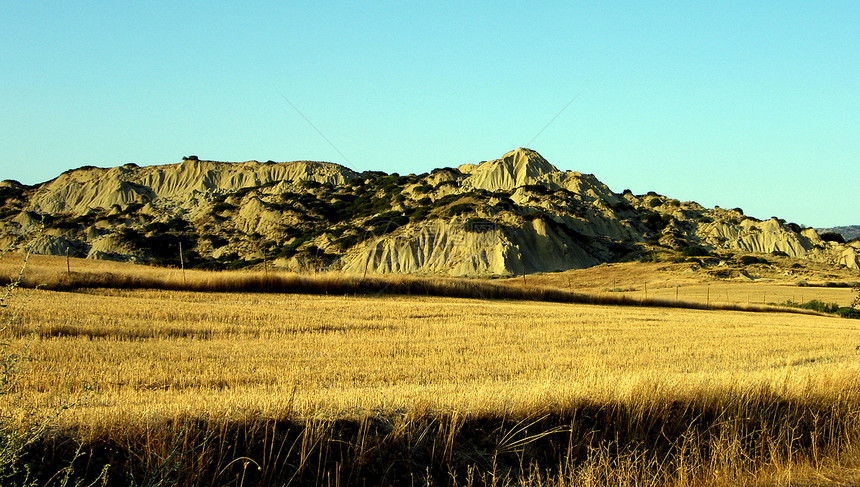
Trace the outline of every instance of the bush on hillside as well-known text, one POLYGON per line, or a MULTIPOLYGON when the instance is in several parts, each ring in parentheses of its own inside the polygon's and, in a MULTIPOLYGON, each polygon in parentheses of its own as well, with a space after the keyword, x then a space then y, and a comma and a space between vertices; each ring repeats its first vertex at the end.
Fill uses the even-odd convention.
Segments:
POLYGON ((466 203, 460 203, 462 204, 457 204, 450 207, 447 212, 448 216, 452 217, 463 214, 467 213, 474 212, 473 205, 466 203))
POLYGON ((696 245, 689 245, 681 249, 681 254, 687 257, 710 256, 710 252, 702 246, 696 245))
POLYGON ((738 260, 741 264, 747 266, 747 265, 762 264, 767 264, 771 263, 766 259, 749 255, 741 256, 738 260))
POLYGON ((832 242, 840 243, 842 244, 846 243, 843 235, 833 232, 825 232, 820 235, 820 238, 825 241, 832 242))

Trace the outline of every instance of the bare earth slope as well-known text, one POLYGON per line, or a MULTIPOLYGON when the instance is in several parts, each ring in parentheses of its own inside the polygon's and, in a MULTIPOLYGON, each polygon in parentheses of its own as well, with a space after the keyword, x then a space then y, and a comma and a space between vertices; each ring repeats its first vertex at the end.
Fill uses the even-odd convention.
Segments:
POLYGON ((30 187, 11 181, 0 182, 0 248, 26 241, 36 253, 216 269, 271 266, 300 271, 338 269, 356 273, 400 272, 462 276, 506 276, 543 271, 578 269, 604 263, 652 258, 694 258, 706 266, 752 254, 802 259, 859 272, 860 242, 842 243, 821 239, 816 231, 776 219, 763 221, 743 215, 743 210, 707 209, 694 202, 683 202, 656 194, 615 193, 592 175, 559 170, 533 150, 520 148, 491 161, 434 170, 428 174, 402 176, 371 171, 359 173, 333 163, 303 161, 283 163, 201 161, 192 156, 177 164, 143 167, 132 164, 106 169, 87 167, 68 171, 50 182, 30 187))

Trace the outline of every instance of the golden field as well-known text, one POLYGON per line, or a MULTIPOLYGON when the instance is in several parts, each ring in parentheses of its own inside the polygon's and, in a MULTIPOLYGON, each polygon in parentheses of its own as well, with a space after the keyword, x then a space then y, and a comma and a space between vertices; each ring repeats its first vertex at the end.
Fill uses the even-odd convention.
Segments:
MULTIPOLYGON (((716 483, 791 482, 794 477, 822 483, 860 481, 855 444, 860 427, 860 331, 857 320, 782 312, 715 311, 664 307, 640 307, 421 296, 232 293, 97 288, 63 292, 17 288, 4 309, 5 337, 9 351, 23 354, 11 392, 0 397, 5 412, 21 423, 48 418, 56 431, 72 431, 81 444, 142 442, 153 449, 152 429, 192 419, 215 424, 315 424, 320 421, 365 423, 367 417, 401 418, 414 424, 435 424, 434 435, 456 444, 454 424, 466 432, 474 422, 496 421, 523 468, 517 472, 510 460, 504 478, 451 473, 454 484, 533 485, 602 485, 622 472, 630 478, 615 485, 708 485, 716 483), (567 440, 569 466, 529 464, 527 445, 560 433, 567 440), (589 426, 578 433, 594 440, 577 439, 583 458, 571 460, 578 413, 589 426), (544 428, 513 439, 532 419, 544 428), (599 425, 600 418, 629 418, 624 425, 599 425), (674 452, 681 445, 689 458, 679 460, 674 452), (632 439, 622 445, 618 430, 632 439), (546 425, 546 417, 563 419, 546 425)), ((798 297, 850 304, 851 288, 799 287, 781 283, 725 283, 704 281, 649 265, 630 264, 600 278, 626 288, 649 281, 648 292, 670 299, 710 293, 705 299, 744 303, 744 296, 772 295, 774 303, 798 297)), ((149 273, 169 274, 171 279, 204 279, 203 274, 74 260, 74 272, 149 273)), ((528 284, 583 290, 585 271, 526 277, 528 284)), ((65 259, 33 257, 26 272, 36 281, 66 272, 65 259)), ((6 276, 21 264, 8 256, 0 264, 6 276)), ((610 286, 598 283, 588 290, 599 293, 610 286)), ((337 439, 333 429, 317 438, 337 439)), ((456 454, 448 450, 446 461, 456 463, 456 454)), ((469 454, 458 461, 469 466, 469 454)))
POLYGON ((400 410, 418 404, 432 409, 457 410, 469 415, 538 409, 582 398, 634 400, 652 393, 688 395, 709 388, 735 388, 764 383, 798 394, 860 371, 860 330, 853 321, 819 316, 510 302, 418 297, 353 297, 96 290, 77 293, 62 293, 29 290, 16 327, 21 346, 30 338, 23 331, 36 329, 36 339, 28 344, 30 361, 20 386, 43 404, 58 398, 80 405, 65 413, 62 420, 95 428, 105 425, 105 418, 168 416, 184 413, 221 416, 249 412, 277 417, 288 408, 300 416, 335 415, 364 410, 400 410))

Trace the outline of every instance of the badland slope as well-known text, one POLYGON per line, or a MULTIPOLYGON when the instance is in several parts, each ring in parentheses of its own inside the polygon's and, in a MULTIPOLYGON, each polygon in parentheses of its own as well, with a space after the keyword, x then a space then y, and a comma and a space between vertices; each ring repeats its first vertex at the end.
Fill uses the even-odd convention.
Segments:
POLYGON ((109 168, 85 167, 69 171, 43 184, 28 187, 14 181, 0 182, 0 247, 27 241, 36 253, 217 269, 262 266, 301 271, 335 269, 358 273, 398 272, 460 276, 506 276, 533 272, 584 268, 607 262, 657 258, 697 259, 705 264, 768 254, 859 270, 860 243, 822 239, 816 231, 774 218, 761 220, 745 215, 741 209, 708 208, 657 194, 616 193, 592 175, 560 170, 532 149, 518 148, 495 160, 437 169, 425 174, 404 176, 373 171, 359 173, 334 163, 302 161, 281 163, 203 161, 191 156, 176 164, 142 167, 132 164, 109 168))

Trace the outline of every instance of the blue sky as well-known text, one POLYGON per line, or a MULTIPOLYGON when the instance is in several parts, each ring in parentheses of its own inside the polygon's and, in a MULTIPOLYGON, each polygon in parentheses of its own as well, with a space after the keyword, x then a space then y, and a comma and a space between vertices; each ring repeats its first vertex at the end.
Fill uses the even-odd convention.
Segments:
POLYGON ((177 162, 186 154, 219 161, 323 159, 361 170, 412 173, 495 158, 527 143, 560 169, 592 173, 616 191, 656 192, 707 206, 738 207, 759 218, 777 216, 814 227, 860 223, 860 2, 531 2, 288 2, 250 6, 242 2, 9 2, 0 5, 0 178, 34 184, 81 165, 112 166, 130 162, 145 165, 177 162), (540 131, 573 100, 544 131, 540 131))

